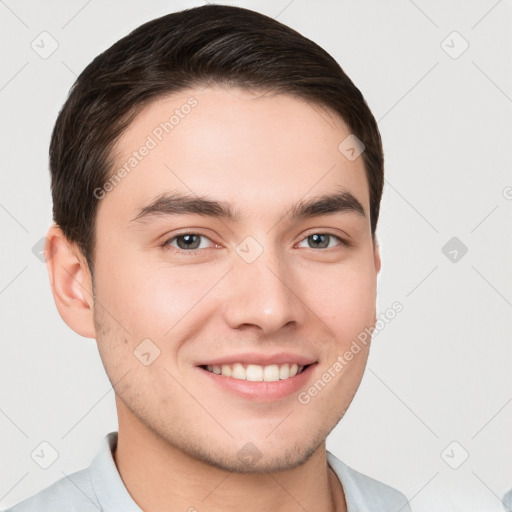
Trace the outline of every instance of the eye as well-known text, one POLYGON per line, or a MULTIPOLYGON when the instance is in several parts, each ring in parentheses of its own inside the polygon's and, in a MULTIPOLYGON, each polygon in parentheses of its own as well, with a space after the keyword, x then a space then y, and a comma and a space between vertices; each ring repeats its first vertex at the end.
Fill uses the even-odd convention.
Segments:
MULTIPOLYGON (((196 251, 212 248, 218 245, 213 242, 205 235, 198 233, 184 233, 171 237, 161 244, 163 248, 167 249, 171 247, 179 253, 187 253, 190 255, 196 254, 196 251)), ((331 249, 337 246, 341 246, 350 247, 350 243, 336 235, 329 233, 313 233, 304 238, 299 244, 308 243, 308 248, 319 249, 331 249), (338 241, 337 245, 334 241, 338 241)))
POLYGON ((331 248, 337 245, 349 246, 348 242, 347 242, 338 236, 330 233, 315 233, 309 235, 305 238, 300 243, 307 241, 310 248, 315 248, 326 249, 331 248), (329 243, 335 239, 339 241, 339 244, 335 244, 334 246, 329 243))
POLYGON ((184 234, 177 235, 165 241, 162 245, 164 247, 175 247, 178 251, 188 252, 194 254, 194 251, 202 249, 209 248, 209 247, 206 243, 206 247, 202 242, 202 240, 208 240, 213 244, 209 238, 204 235, 197 233, 182 233, 184 234))

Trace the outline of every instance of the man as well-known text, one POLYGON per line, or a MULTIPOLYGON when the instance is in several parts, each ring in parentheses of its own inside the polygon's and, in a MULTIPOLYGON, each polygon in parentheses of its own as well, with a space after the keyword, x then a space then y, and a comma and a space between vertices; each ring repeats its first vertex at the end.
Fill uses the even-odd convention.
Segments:
POLYGON ((108 434, 90 466, 61 480, 10 509, 15 512, 67 510, 144 511, 409 511, 407 500, 400 492, 352 469, 325 450, 325 439, 347 410, 359 386, 368 357, 369 341, 360 336, 376 323, 376 278, 381 266, 376 231, 383 181, 383 156, 378 126, 359 91, 327 52, 288 27, 256 12, 234 7, 210 5, 171 14, 144 24, 100 55, 80 74, 56 122, 50 148, 54 224, 48 231, 45 251, 54 299, 64 321, 81 336, 97 339, 100 356, 115 393, 120 430, 108 434))

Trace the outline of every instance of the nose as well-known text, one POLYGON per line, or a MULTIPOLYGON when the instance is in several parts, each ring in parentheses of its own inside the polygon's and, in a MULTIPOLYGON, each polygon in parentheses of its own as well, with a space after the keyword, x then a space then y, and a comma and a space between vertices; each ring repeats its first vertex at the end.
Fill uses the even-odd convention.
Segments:
POLYGON ((228 281, 224 283, 226 295, 223 312, 227 323, 231 328, 241 330, 258 330, 267 335, 274 333, 285 327, 295 327, 304 322, 308 314, 308 310, 301 296, 303 292, 300 288, 300 284, 294 276, 293 268, 287 265, 284 257, 265 249, 261 255, 254 261, 249 263, 235 254, 233 269, 228 275, 228 281))

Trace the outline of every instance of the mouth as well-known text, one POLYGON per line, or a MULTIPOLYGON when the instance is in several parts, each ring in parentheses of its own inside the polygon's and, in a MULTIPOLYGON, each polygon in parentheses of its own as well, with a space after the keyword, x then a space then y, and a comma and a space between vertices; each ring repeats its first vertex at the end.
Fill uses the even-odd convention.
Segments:
POLYGON ((242 357, 237 361, 237 355, 225 360, 205 361, 195 366, 206 379, 205 383, 208 387, 212 386, 222 392, 227 392, 232 396, 234 395, 247 401, 262 403, 267 403, 288 398, 297 393, 313 378, 318 361, 309 358, 284 354, 275 357, 269 356, 262 358, 257 355, 242 357))
POLYGON ((299 365, 296 363, 272 364, 264 366, 255 364, 246 364, 238 362, 233 364, 213 365, 201 365, 200 367, 205 370, 214 374, 238 380, 244 380, 252 382, 275 382, 292 378, 302 373, 311 364, 303 365, 299 365))

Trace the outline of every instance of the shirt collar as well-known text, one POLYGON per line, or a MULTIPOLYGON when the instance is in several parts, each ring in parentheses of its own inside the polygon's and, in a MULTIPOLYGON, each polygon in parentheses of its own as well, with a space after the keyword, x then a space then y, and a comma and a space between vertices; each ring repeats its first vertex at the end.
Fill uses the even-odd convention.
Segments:
POLYGON ((107 434, 104 439, 99 450, 89 466, 92 484, 103 512, 143 512, 134 501, 125 486, 117 469, 113 456, 115 450, 117 445, 118 432, 114 431, 107 434))
POLYGON ((367 506, 365 497, 362 493, 361 490, 354 480, 353 475, 353 470, 348 466, 332 454, 331 452, 327 451, 327 461, 332 470, 335 472, 342 486, 344 493, 346 503, 346 507, 347 512, 372 512, 367 506))

